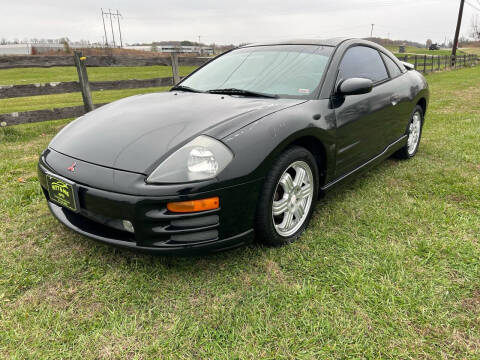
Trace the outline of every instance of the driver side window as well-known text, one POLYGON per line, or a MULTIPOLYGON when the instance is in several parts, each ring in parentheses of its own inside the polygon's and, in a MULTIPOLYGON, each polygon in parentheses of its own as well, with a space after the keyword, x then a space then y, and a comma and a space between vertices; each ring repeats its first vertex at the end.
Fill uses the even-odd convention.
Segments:
POLYGON ((347 50, 343 58, 339 67, 338 82, 350 78, 366 78, 372 80, 374 83, 382 81, 388 78, 388 73, 378 51, 372 48, 364 46, 355 46, 347 50))

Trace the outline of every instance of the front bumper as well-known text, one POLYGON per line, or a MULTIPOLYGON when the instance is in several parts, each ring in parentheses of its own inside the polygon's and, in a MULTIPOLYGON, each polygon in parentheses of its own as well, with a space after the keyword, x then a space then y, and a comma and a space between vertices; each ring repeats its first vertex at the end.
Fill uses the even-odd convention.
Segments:
POLYGON ((48 203, 49 208, 53 215, 63 224, 76 232, 99 241, 116 246, 150 253, 186 255, 225 250, 243 245, 251 241, 254 235, 253 230, 256 202, 261 185, 261 180, 216 189, 201 193, 163 196, 160 192, 157 196, 130 195, 100 189, 76 182, 78 190, 79 212, 77 213, 61 207, 50 201, 46 183, 46 171, 63 177, 41 159, 38 166, 39 180, 48 203), (170 213, 166 207, 167 202, 200 199, 218 195, 220 199, 220 209, 195 213, 170 213), (119 225, 124 219, 133 223, 134 233, 128 232, 119 225))

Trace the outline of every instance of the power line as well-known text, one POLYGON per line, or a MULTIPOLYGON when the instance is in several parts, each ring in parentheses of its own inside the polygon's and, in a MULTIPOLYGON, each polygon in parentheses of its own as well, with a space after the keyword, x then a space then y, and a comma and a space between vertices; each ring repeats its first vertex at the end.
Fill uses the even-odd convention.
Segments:
POLYGON ((116 12, 118 26, 120 41, 120 47, 123 48, 123 45, 122 36, 120 22, 120 17, 122 16, 119 12, 117 8, 117 14, 116 12))
POLYGON ((469 2, 465 0, 465 3, 472 7, 473 8, 478 11, 480 11, 480 8, 477 7, 469 2))
POLYGON ((105 44, 107 48, 108 46, 108 41, 106 29, 104 15, 105 14, 103 10, 103 8, 101 8, 102 16, 102 20, 104 29, 105 39, 105 44))
POLYGON ((108 9, 108 12, 103 10, 103 8, 101 8, 102 14, 102 18, 104 29, 106 42, 106 46, 108 46, 107 31, 106 32, 105 20, 104 15, 109 16, 110 20, 111 29, 112 37, 113 47, 116 47, 115 37, 115 33, 113 23, 113 18, 117 17, 117 22, 119 35, 120 43, 120 47, 123 47, 123 41, 122 37, 120 21, 120 17, 124 18, 123 17, 119 12, 117 8, 116 13, 112 13, 112 9, 108 9))
POLYGON ((111 13, 111 9, 109 9, 109 13, 108 13, 110 16, 111 29, 112 33, 113 43, 113 47, 116 47, 115 38, 115 36, 113 26, 112 16, 113 14, 111 13))

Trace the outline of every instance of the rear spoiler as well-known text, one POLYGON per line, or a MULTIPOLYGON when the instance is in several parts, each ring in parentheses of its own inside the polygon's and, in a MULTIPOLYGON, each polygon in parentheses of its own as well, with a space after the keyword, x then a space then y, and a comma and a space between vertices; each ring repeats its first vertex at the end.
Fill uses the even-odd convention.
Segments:
POLYGON ((406 62, 402 61, 402 63, 408 71, 409 70, 415 70, 415 66, 413 64, 406 62))

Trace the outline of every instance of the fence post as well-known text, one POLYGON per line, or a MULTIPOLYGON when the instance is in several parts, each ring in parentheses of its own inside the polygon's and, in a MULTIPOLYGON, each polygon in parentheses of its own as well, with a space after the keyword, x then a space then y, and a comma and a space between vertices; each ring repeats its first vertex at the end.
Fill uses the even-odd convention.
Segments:
POLYGON ((78 75, 79 80, 79 84, 81 89, 84 106, 85 112, 93 111, 94 107, 92 100, 87 71, 85 62, 86 58, 82 56, 82 52, 74 52, 74 60, 78 75))
POLYGON ((173 78, 173 84, 176 85, 180 82, 179 69, 178 58, 178 54, 173 52, 171 54, 171 63, 173 78))
POLYGON ((440 65, 441 60, 440 56, 437 56, 438 63, 437 68, 438 71, 440 71, 441 63, 440 65))
POLYGON ((415 59, 414 66, 415 70, 417 70, 418 58, 417 54, 416 56, 415 54, 415 59))

